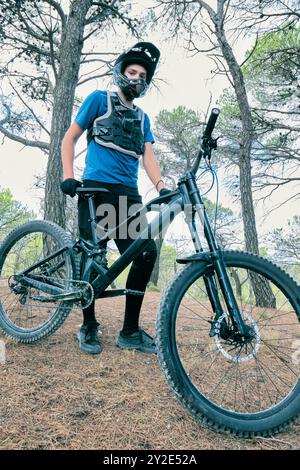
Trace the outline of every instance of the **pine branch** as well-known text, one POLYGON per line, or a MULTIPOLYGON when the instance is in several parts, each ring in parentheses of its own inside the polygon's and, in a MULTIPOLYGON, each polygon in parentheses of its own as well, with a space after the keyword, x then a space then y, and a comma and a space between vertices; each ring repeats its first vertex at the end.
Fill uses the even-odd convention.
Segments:
POLYGON ((49 150, 49 143, 41 141, 32 141, 20 136, 18 136, 11 132, 1 125, 0 126, 0 132, 4 134, 7 137, 12 140, 20 143, 26 146, 35 147, 40 148, 45 150, 49 150))

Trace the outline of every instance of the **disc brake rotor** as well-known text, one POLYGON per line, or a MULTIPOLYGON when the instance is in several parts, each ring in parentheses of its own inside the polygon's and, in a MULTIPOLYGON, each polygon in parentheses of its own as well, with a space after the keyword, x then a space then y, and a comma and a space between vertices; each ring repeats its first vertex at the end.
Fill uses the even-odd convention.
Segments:
POLYGON ((215 330, 217 334, 214 337, 217 348, 223 355, 226 359, 232 362, 239 363, 246 362, 253 359, 256 355, 259 349, 260 345, 260 334, 258 326, 256 322, 248 314, 244 317, 247 322, 247 325, 250 325, 253 331, 253 339, 249 342, 238 341, 234 339, 234 335, 232 335, 232 339, 224 340, 221 338, 220 333, 222 321, 228 319, 230 314, 225 313, 220 316, 216 322, 215 326, 215 330))

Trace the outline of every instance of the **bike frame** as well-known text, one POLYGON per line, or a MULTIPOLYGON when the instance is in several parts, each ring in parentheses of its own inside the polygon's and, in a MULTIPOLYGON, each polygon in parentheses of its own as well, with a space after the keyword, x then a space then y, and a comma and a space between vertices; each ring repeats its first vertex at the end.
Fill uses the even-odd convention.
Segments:
MULTIPOLYGON (((103 292, 133 260, 136 256, 143 252, 150 240, 160 235, 162 231, 167 229, 177 214, 185 209, 190 208, 191 219, 186 221, 188 225, 197 255, 192 256, 192 261, 200 261, 207 260, 214 266, 230 317, 242 335, 247 334, 248 329, 242 318, 231 287, 223 260, 221 251, 218 246, 207 216, 204 205, 196 181, 194 173, 190 171, 178 182, 178 190, 164 196, 156 198, 142 207, 140 211, 134 214, 117 227, 118 230, 122 225, 131 221, 142 211, 150 212, 154 205, 166 203, 164 207, 160 208, 159 213, 155 219, 149 223, 142 233, 131 245, 112 265, 104 274, 100 272, 98 277, 91 283, 96 291, 103 292), (210 250, 204 253, 199 236, 196 228, 195 219, 197 213, 204 227, 204 234, 210 250)), ((217 318, 224 313, 218 296, 213 277, 206 276, 205 281, 208 294, 217 318)), ((95 248, 104 244, 110 239, 110 232, 97 242, 96 223, 96 213, 94 204, 90 203, 90 214, 93 237, 96 243, 95 248)), ((180 263, 190 262, 191 258, 179 260, 180 263)), ((90 267, 98 268, 96 264, 91 263, 90 267)))
MULTIPOLYGON (((202 147, 194 164, 192 170, 187 172, 178 182, 178 189, 166 195, 153 199, 134 214, 113 229, 107 232, 105 236, 99 238, 97 234, 97 222, 95 202, 94 197, 97 192, 107 192, 107 189, 95 188, 79 188, 77 191, 80 196, 87 198, 89 207, 92 241, 88 241, 80 238, 71 246, 67 245, 14 277, 25 286, 32 286, 54 295, 61 296, 62 301, 66 293, 63 287, 55 283, 42 282, 41 277, 29 272, 66 251, 70 253, 72 263, 74 263, 74 254, 81 253, 85 256, 84 268, 81 277, 82 281, 89 282, 91 270, 95 270, 98 274, 91 284, 94 290, 96 298, 132 293, 136 295, 143 295, 144 292, 113 289, 105 290, 134 259, 145 250, 150 240, 155 238, 161 234, 163 230, 167 229, 177 214, 188 208, 189 215, 186 219, 195 249, 195 254, 182 259, 176 260, 180 263, 205 262, 213 267, 212 272, 204 275, 204 280, 208 296, 215 314, 215 322, 224 312, 219 296, 214 274, 216 274, 233 326, 242 336, 246 336, 250 329, 244 322, 235 298, 222 256, 222 251, 218 246, 212 229, 209 222, 200 193, 196 183, 195 175, 202 157, 210 159, 211 155, 211 150, 216 148, 216 141, 210 137, 220 110, 213 109, 202 138, 202 147), (106 253, 106 245, 116 231, 122 229, 124 224, 128 224, 142 213, 151 212, 157 205, 159 214, 153 219, 120 257, 107 269, 97 261, 97 256, 106 253), (200 218, 209 250, 205 252, 202 247, 195 223, 196 214, 200 218)), ((74 291, 74 299, 78 300, 74 291)), ((67 293, 69 299, 71 294, 67 293)))
MULTIPOLYGON (((97 234, 96 210, 94 198, 94 193, 90 192, 87 196, 89 204, 91 229, 93 241, 88 242, 80 238, 71 246, 67 245, 41 261, 31 266, 17 276, 16 280, 20 280, 24 284, 39 288, 53 294, 63 294, 63 288, 53 284, 49 285, 29 273, 44 263, 67 251, 71 252, 71 256, 74 257, 74 251, 86 253, 86 261, 81 280, 88 282, 89 276, 92 269, 99 273, 91 284, 96 294, 96 298, 127 294, 126 289, 105 291, 107 288, 132 261, 137 256, 144 251, 150 240, 155 238, 167 229, 178 213, 188 208, 188 215, 186 219, 195 249, 195 254, 177 261, 183 263, 205 261, 213 266, 230 316, 241 335, 245 335, 248 329, 242 318, 230 284, 222 256, 222 252, 218 246, 207 216, 205 209, 196 181, 194 173, 191 171, 179 180, 178 189, 164 196, 153 199, 139 210, 101 238, 97 234), (147 226, 122 255, 107 269, 95 261, 96 255, 104 251, 107 243, 111 238, 112 232, 129 223, 142 212, 149 212, 158 206, 159 213, 147 226), (209 251, 203 251, 195 222, 196 213, 204 226, 204 235, 208 243, 209 251)), ((217 319, 224 313, 221 304, 213 275, 205 275, 205 282, 208 295, 217 319)), ((138 295, 143 292, 134 291, 138 295)))

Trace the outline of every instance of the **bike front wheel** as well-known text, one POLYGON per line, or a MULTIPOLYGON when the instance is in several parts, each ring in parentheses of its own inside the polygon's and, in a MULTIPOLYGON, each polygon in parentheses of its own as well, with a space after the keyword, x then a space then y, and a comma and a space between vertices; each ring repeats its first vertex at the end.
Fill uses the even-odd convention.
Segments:
POLYGON ((62 228, 51 222, 37 220, 29 222, 17 228, 9 234, 0 246, 0 327, 6 335, 22 343, 31 343, 45 338, 54 333, 65 320, 72 309, 72 302, 66 301, 62 302, 52 301, 51 292, 51 285, 54 289, 58 286, 65 290, 78 275, 78 268, 70 250, 63 251, 47 261, 43 260, 67 245, 71 246, 71 240, 62 228), (49 286, 50 294, 46 294, 36 287, 15 281, 15 276, 29 269, 32 265, 36 266, 30 273, 33 279, 38 279, 37 285, 44 283, 49 286))
POLYGON ((246 437, 259 435, 266 436, 275 434, 296 419, 300 412, 300 289, 290 276, 274 264, 258 256, 241 252, 224 252, 223 257, 234 294, 244 321, 254 331, 251 340, 246 340, 236 335, 212 264, 200 261, 191 263, 181 270, 171 282, 161 301, 156 324, 158 356, 161 368, 171 388, 181 403, 202 423, 220 432, 227 432, 246 437), (222 308, 221 315, 216 316, 206 288, 208 278, 213 282, 222 308))

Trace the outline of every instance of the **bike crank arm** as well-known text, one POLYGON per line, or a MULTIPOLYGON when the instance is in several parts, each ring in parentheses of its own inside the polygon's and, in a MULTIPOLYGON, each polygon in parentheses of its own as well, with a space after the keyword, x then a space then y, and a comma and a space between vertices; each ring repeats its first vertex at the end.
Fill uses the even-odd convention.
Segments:
POLYGON ((128 294, 136 296, 144 296, 145 292, 144 291, 140 291, 128 289, 110 289, 112 290, 107 290, 102 292, 99 296, 96 296, 96 298, 112 297, 126 295, 128 294))

